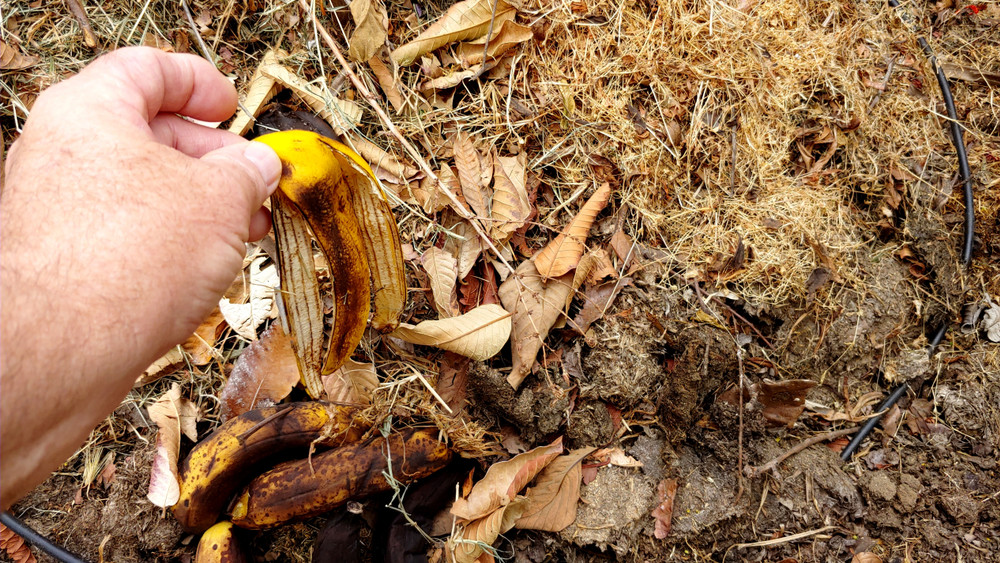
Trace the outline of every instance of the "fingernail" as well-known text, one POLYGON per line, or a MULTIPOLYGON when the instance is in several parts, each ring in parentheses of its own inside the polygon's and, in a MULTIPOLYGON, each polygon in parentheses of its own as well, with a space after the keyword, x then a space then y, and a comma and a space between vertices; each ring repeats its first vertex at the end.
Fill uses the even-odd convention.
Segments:
POLYGON ((280 160, 274 150, 270 147, 262 143, 256 142, 249 142, 244 150, 243 155, 256 167, 268 186, 268 191, 273 191, 276 187, 282 171, 282 165, 280 160))

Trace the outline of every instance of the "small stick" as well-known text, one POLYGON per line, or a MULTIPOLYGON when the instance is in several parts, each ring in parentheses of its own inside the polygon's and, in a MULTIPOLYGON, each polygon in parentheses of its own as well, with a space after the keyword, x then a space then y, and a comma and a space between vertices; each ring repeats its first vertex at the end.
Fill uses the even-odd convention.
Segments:
POLYGON ((832 525, 821 528, 770 540, 759 541, 757 542, 736 544, 734 547, 738 549, 757 547, 763 547, 791 542, 825 532, 838 527, 832 525))
POLYGON ((81 27, 83 33, 85 45, 91 49, 96 49, 98 45, 97 39, 84 8, 80 0, 64 0, 81 27))
POLYGON ((772 460, 760 466, 747 466, 743 471, 751 478, 763 472, 773 470, 781 463, 788 458, 802 451, 808 447, 818 443, 848 435, 858 430, 857 426, 854 427, 837 430, 814 436, 802 441, 798 444, 772 460))
POLYGON ((738 504, 744 492, 744 469, 743 465, 744 461, 743 452, 744 416, 744 397, 743 393, 744 385, 744 374, 743 351, 742 346, 738 346, 737 351, 739 374, 739 392, 738 390, 739 420, 738 449, 738 489, 736 497, 733 503, 734 505, 738 504))
POLYGON ((374 95, 361 80, 345 59, 341 51, 326 28, 311 9, 308 0, 299 0, 300 7, 307 13, 318 30, 327 46, 333 53, 354 87, 366 100, 392 135, 431 179, 437 183, 437 187, 447 198, 457 212, 471 223, 475 231, 487 246, 497 257, 500 262, 514 275, 515 270, 502 255, 471 212, 457 198, 451 191, 444 188, 439 178, 422 157, 418 151, 408 142, 381 107, 374 95))

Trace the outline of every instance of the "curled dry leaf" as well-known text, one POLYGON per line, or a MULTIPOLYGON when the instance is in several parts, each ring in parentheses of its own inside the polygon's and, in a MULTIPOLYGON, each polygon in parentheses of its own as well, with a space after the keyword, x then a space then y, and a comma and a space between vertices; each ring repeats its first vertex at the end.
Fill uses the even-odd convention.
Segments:
POLYGON ((454 157, 463 196, 475 214, 483 220, 490 217, 489 202, 492 196, 489 189, 489 180, 492 175, 492 167, 490 166, 488 172, 483 158, 466 132, 460 131, 455 134, 453 142, 454 157))
POLYGON ((491 211, 493 223, 491 230, 491 237, 501 244, 507 241, 513 233, 523 225, 530 215, 532 210, 526 190, 526 154, 522 153, 516 157, 499 157, 494 154, 493 163, 494 190, 491 211))
POLYGON ((657 490, 659 503, 653 511, 652 514, 655 520, 654 525, 654 534, 657 539, 664 539, 670 534, 673 507, 678 485, 676 479, 664 479, 658 485, 657 490))
POLYGON ((385 43, 387 36, 386 28, 388 20, 385 10, 380 0, 352 0, 349 6, 351 14, 356 26, 350 38, 349 45, 349 56, 354 60, 360 62, 369 61, 385 43))
POLYGON ((483 62, 484 45, 488 50, 487 57, 493 59, 500 57, 512 48, 521 43, 532 39, 533 35, 531 27, 520 25, 511 20, 502 23, 494 33, 489 42, 488 46, 486 46, 486 35, 474 41, 464 43, 458 46, 457 53, 463 64, 468 67, 483 62))
POLYGON ((511 326, 510 314, 499 305, 491 304, 478 307, 463 315, 434 321, 424 321, 416 325, 401 324, 392 335, 410 343, 435 347, 449 351, 480 361, 490 358, 500 351, 510 336, 511 326))
POLYGON ((453 554, 455 563, 472 563, 480 559, 484 554, 483 545, 492 545, 499 535, 508 531, 512 528, 528 507, 528 500, 523 497, 518 497, 509 503, 496 509, 487 515, 464 526, 449 539, 447 551, 453 554))
POLYGON ((0 70, 10 71, 17 70, 21 70, 37 64, 39 61, 38 57, 22 54, 18 48, 1 40, 0 41, 0 70))
POLYGON ((582 334, 586 333, 592 323, 600 319, 612 304, 622 288, 632 285, 632 277, 623 277, 618 280, 593 287, 588 287, 584 295, 584 304, 579 313, 574 319, 574 328, 582 334))
POLYGON ((805 398, 809 390, 818 384, 814 381, 805 379, 788 380, 777 382, 765 378, 760 384, 757 398, 763 406, 762 414, 772 425, 792 425, 802 413, 805 407, 805 398))
POLYGON ((584 244, 588 236, 590 228, 597 216, 609 201, 611 193, 610 185, 606 182, 591 196, 567 227, 552 241, 532 258, 535 263, 539 273, 546 279, 560 276, 575 268, 585 250, 584 244))
POLYGON ((177 464, 179 453, 180 437, 182 433, 193 441, 197 441, 197 408, 193 402, 181 396, 180 385, 176 383, 148 409, 149 418, 158 426, 156 453, 151 471, 149 487, 147 498, 155 505, 165 509, 176 503, 179 497, 179 486, 177 464))
POLYGON ((560 437, 551 444, 535 448, 506 461, 493 464, 482 479, 474 485, 472 490, 466 498, 457 499, 450 512, 460 518, 470 521, 481 518, 493 512, 499 507, 509 504, 517 495, 542 469, 563 452, 562 438, 560 437))
POLYGON ((387 99, 398 114, 404 107, 403 97, 397 85, 396 80, 392 72, 376 55, 367 60, 370 67, 387 99))
POLYGON ((300 380, 300 376, 290 338, 278 323, 274 323, 261 334, 259 339, 251 343, 238 358, 219 396, 222 403, 222 419, 226 420, 256 408, 279 402, 286 397, 300 380))
POLYGON ((394 156, 377 145, 359 136, 353 135, 346 135, 350 145, 369 163, 376 176, 384 182, 401 185, 422 178, 423 173, 411 165, 400 161, 394 156))
POLYGON ((415 39, 401 46, 392 52, 391 56, 396 63, 404 66, 410 64, 422 55, 454 42, 472 40, 487 34, 492 20, 495 28, 507 21, 513 20, 516 14, 515 8, 504 0, 495 0, 495 4, 490 0, 466 0, 455 4, 450 9, 415 39))
POLYGON ((515 526, 520 529, 530 529, 557 532, 567 527, 575 520, 582 475, 581 460, 596 449, 592 447, 573 450, 566 455, 555 458, 537 477, 533 487, 528 488, 526 496, 530 504, 515 526))
POLYGON ((511 337, 513 361, 512 370, 507 380, 515 390, 532 370, 538 351, 542 346, 549 331, 563 312, 567 299, 573 291, 573 274, 566 274, 561 277, 544 281, 537 271, 533 260, 525 260, 518 267, 514 274, 502 283, 499 289, 499 295, 504 307, 512 314, 512 330, 511 337))
POLYGON ((445 243, 444 248, 457 258, 458 264, 458 279, 465 279, 473 269, 483 250, 483 244, 472 224, 463 219, 458 219, 449 230, 457 236, 449 236, 445 243))
POLYGON ((341 368, 330 374, 322 376, 323 385, 327 396, 327 400, 337 403, 346 403, 366 405, 370 404, 371 394, 379 383, 374 364, 357 362, 347 359, 341 368))
POLYGON ((600 460, 606 460, 608 464, 621 467, 636 468, 644 467, 642 463, 634 458, 626 454, 619 446, 615 448, 604 448, 594 453, 594 457, 600 460))
POLYGON ((855 554, 851 560, 851 563, 882 563, 882 559, 873 553, 869 552, 860 552, 855 554))
POLYGON ((323 87, 314 87, 284 66, 278 61, 288 57, 286 53, 276 50, 269 50, 263 57, 250 82, 242 106, 248 110, 249 114, 240 109, 229 128, 230 131, 242 136, 253 126, 253 120, 262 112, 269 101, 283 88, 289 88, 318 115, 330 124, 336 133, 340 134, 357 126, 361 119, 361 108, 354 102, 337 98, 323 87))
POLYGON ((440 317, 445 318, 457 315, 457 304, 455 292, 458 272, 457 260, 452 254, 441 248, 431 247, 421 256, 421 263, 424 269, 428 274, 433 297, 434 305, 440 317))
POLYGON ((134 382, 133 387, 140 387, 156 381, 165 376, 173 373, 185 365, 186 361, 183 352, 179 346, 171 349, 147 368, 134 382))
POLYGON ((271 314, 274 302, 274 293, 279 281, 276 267, 272 264, 262 268, 262 264, 267 260, 267 256, 259 256, 251 261, 249 268, 249 287, 247 303, 239 302, 235 303, 224 297, 219 302, 219 309, 226 321, 233 330, 242 337, 251 341, 257 339, 257 330, 260 326, 271 314))

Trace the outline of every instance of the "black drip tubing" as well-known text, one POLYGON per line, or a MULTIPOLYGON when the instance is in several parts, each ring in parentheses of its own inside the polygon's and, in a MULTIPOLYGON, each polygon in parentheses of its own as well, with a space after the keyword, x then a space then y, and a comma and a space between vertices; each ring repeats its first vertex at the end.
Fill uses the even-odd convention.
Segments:
MULTIPOLYGON (((918 37, 918 43, 931 63, 947 110, 952 139, 958 158, 960 176, 963 182, 963 195, 965 210, 963 239, 961 261, 963 267, 967 268, 971 262, 974 233, 974 202, 969 164, 961 127, 959 123, 952 93, 946 76, 927 41, 922 37, 918 37)), ((847 461, 881 419, 881 414, 869 419, 841 454, 842 460, 847 461)), ((949 326, 945 323, 938 327, 931 339, 928 348, 928 354, 933 355, 937 347, 943 339, 949 326)), ((904 384, 894 391, 878 410, 882 411, 892 406, 902 395, 907 386, 904 384)), ((888 0, 888 4, 894 8, 899 8, 899 0, 888 0)))
POLYGON ((35 531, 19 519, 5 511, 0 514, 0 522, 5 526, 20 536, 27 543, 34 546, 62 563, 89 563, 79 557, 60 546, 54 544, 49 539, 35 531))

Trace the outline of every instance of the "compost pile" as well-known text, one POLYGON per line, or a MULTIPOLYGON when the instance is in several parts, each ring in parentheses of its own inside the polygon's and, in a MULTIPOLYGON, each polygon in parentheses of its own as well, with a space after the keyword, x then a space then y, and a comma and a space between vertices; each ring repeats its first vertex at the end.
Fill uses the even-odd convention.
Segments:
MULTIPOLYGON (((309 394, 357 406, 370 440, 413 425, 434 428, 457 460, 405 504, 406 487, 354 499, 329 513, 243 535, 247 550, 256 561, 308 561, 348 535, 360 561, 443 561, 472 544, 466 559, 532 561, 992 561, 1000 534, 1000 300, 998 204, 1000 173, 1000 5, 946 1, 899 6, 831 0, 722 1, 468 0, 452 4, 353 0, 350 4, 269 0, 177 3, 69 2, 61 11, 33 1, 3 8, 3 145, 13 142, 38 93, 111 48, 136 44, 211 57, 242 94, 237 118, 219 125, 249 136, 277 128, 309 128, 341 140, 369 162, 397 221, 408 292, 400 330, 367 330, 350 360, 309 394), (970 163, 976 221, 972 264, 962 265, 963 187, 941 90, 918 39, 925 36, 950 84, 970 163), (892 390, 905 383, 909 390, 847 462, 839 453, 892 390), (487 487, 504 492, 487 512, 476 500, 487 487), (395 544, 412 516, 434 541, 411 531, 395 544), (453 494, 431 500, 435 486, 453 494), (530 501, 548 494, 544 510, 530 501)), ((158 460, 173 442, 175 464, 224 422, 250 409, 308 400, 278 314, 273 242, 249 247, 245 271, 197 334, 148 369, 127 399, 63 468, 11 510, 39 532, 94 561, 188 561, 199 538, 181 529, 156 483, 172 476, 158 460), (186 415, 171 439, 158 419, 165 408, 186 415)), ((320 286, 337 274, 318 262, 320 286)))

